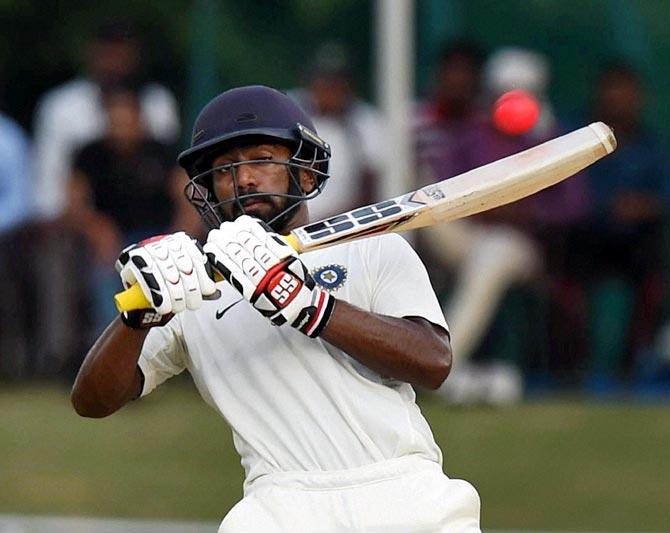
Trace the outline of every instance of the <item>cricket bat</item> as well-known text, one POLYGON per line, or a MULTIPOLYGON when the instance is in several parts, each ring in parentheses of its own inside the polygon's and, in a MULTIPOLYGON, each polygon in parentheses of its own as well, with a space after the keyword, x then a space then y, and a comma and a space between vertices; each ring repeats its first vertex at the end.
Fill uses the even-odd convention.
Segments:
MULTIPOLYGON (((521 152, 406 194, 357 209, 294 229, 283 238, 299 253, 305 252, 388 232, 401 232, 420 228, 469 216, 519 200, 566 179, 612 152, 617 144, 612 130, 603 122, 596 122, 521 152)), ((150 307, 139 286, 136 285, 114 296, 119 312, 150 307)))

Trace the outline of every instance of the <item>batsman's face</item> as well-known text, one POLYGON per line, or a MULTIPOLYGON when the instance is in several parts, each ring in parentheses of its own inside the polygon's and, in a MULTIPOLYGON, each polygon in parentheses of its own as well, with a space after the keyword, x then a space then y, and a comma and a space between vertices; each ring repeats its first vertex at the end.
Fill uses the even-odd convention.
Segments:
MULTIPOLYGON (((213 162, 213 189, 218 200, 223 201, 235 198, 236 190, 239 197, 254 193, 263 193, 263 196, 241 199, 240 203, 246 214, 257 217, 267 222, 286 209, 288 200, 275 194, 287 194, 289 187, 289 175, 287 167, 283 164, 292 156, 289 147, 277 144, 262 144, 233 148, 219 155, 213 162), (252 161, 252 163, 238 164, 252 161)), ((241 215, 240 205, 236 202, 231 202, 223 207, 226 218, 232 220, 241 215)))

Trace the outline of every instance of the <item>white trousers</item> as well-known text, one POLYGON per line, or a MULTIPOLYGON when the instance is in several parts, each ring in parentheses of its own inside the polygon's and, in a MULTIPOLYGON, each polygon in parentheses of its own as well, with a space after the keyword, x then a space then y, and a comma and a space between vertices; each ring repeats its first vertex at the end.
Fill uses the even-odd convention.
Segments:
POLYGON ((409 456, 346 471, 308 473, 302 472, 273 474, 261 477, 251 485, 245 497, 232 508, 219 527, 219 533, 273 533, 278 532, 305 533, 334 533, 357 532, 404 533, 438 532, 445 533, 480 533, 480 498, 474 487, 466 481, 446 477, 438 464, 415 456, 409 456))
POLYGON ((444 224, 440 224, 424 229, 424 235, 431 251, 444 267, 457 272, 453 294, 444 310, 450 329, 455 370, 468 360, 488 330, 504 294, 514 284, 531 280, 542 271, 540 249, 530 238, 511 226, 500 224, 484 224, 469 220, 458 220, 444 224))

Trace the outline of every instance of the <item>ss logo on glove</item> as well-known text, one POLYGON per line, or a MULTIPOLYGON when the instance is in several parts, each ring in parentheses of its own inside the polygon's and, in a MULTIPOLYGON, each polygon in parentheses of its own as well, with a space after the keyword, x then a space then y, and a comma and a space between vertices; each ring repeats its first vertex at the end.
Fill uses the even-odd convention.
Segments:
POLYGON ((288 324, 310 337, 317 337, 327 324, 335 308, 335 298, 318 287, 295 251, 275 233, 268 232, 261 222, 243 214, 233 222, 224 222, 219 229, 211 230, 204 248, 210 262, 237 291, 276 326, 288 324))
POLYGON ((293 299, 299 290, 302 284, 292 275, 286 272, 281 272, 270 280, 267 286, 269 294, 279 307, 284 307, 293 299))

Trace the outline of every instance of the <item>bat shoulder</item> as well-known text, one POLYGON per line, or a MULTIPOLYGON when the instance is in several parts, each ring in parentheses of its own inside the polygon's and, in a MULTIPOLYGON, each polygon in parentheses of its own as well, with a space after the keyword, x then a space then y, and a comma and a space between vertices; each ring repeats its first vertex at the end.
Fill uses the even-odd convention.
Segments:
POLYGON ((361 247, 377 253, 404 253, 413 252, 413 248, 406 238, 402 234, 392 233, 385 233, 372 237, 356 241, 353 243, 361 247))

